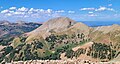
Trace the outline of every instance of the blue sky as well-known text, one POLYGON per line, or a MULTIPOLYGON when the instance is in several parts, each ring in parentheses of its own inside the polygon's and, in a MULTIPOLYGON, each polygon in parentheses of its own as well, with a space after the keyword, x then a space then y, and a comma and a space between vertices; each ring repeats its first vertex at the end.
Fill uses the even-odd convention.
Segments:
POLYGON ((0 0, 0 20, 8 20, 13 22, 18 20, 31 21, 35 22, 39 21, 40 22, 45 21, 51 18, 58 17, 62 16, 69 17, 77 21, 120 21, 120 0, 0 0))

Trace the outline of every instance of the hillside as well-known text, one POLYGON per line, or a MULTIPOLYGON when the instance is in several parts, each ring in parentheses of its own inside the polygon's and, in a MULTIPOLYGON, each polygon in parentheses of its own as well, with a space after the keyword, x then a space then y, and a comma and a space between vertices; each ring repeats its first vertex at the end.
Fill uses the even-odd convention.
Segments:
POLYGON ((66 17, 59 17, 57 18, 51 19, 46 22, 42 25, 36 29, 30 32, 23 34, 23 35, 13 39, 11 45, 6 47, 0 51, 1 53, 1 57, 0 61, 3 62, 19 61, 34 60, 38 59, 39 60, 60 60, 64 58, 60 58, 62 54, 62 57, 66 57, 66 59, 82 59, 83 56, 85 60, 86 59, 96 62, 107 62, 113 59, 118 57, 120 52, 120 45, 119 36, 120 38, 119 32, 120 34, 119 29, 120 29, 119 25, 105 26, 95 27, 97 28, 90 27, 80 22, 76 22, 73 20, 66 17))
POLYGON ((0 21, 0 45, 7 45, 11 43, 9 42, 8 44, 8 41, 12 40, 13 38, 21 35, 27 32, 29 32, 35 29, 41 25, 42 24, 36 23, 31 23, 33 22, 29 23, 26 23, 22 21, 20 22, 21 21, 14 23, 12 23, 8 21, 0 21))
POLYGON ((64 31, 74 24, 75 24, 75 21, 72 20, 66 17, 58 17, 60 18, 51 19, 46 22, 41 26, 38 28, 27 34, 29 37, 28 36, 27 41, 31 39, 32 38, 33 40, 34 36, 36 38, 40 36, 42 36, 44 39, 52 33, 60 32, 64 31), (35 33, 35 34, 34 35, 34 33, 35 33))

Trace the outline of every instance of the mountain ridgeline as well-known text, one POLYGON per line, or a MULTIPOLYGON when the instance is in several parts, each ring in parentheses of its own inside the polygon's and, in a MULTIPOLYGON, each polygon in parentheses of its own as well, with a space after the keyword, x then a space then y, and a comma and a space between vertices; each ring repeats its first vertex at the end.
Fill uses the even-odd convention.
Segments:
POLYGON ((92 28, 94 27, 89 27, 86 25, 80 22, 77 22, 66 17, 59 17, 57 18, 51 19, 41 25, 41 26, 34 30, 30 32, 23 34, 22 35, 15 38, 10 42, 12 43, 1 50, 0 51, 0 61, 3 62, 19 61, 34 60, 50 60, 75 59, 85 59, 93 61, 100 61, 105 62, 110 61, 114 61, 114 59, 119 58, 120 54, 120 26, 118 25, 107 26, 103 26, 92 28))
POLYGON ((19 36, 27 32, 29 32, 35 29, 41 25, 42 24, 30 22, 18 21, 16 23, 12 23, 8 21, 3 20, 5 21, 0 21, 0 45, 6 46, 10 44, 11 43, 10 40, 12 41, 14 38, 15 37, 19 36))

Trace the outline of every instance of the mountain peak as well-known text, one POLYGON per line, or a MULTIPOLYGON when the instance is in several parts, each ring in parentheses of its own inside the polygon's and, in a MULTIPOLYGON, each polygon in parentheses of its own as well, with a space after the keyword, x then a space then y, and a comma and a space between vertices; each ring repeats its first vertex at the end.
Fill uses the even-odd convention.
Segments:
POLYGON ((120 26, 118 24, 114 24, 110 26, 104 26, 96 27, 94 31, 103 31, 101 32, 105 33, 113 32, 120 29, 120 26))
POLYGON ((75 21, 66 17, 59 17, 57 18, 51 19, 44 23, 43 24, 43 25, 38 28, 35 30, 34 29, 35 33, 37 31, 44 31, 42 30, 47 31, 48 31, 48 32, 52 30, 54 30, 56 32, 61 31, 62 29, 62 31, 68 28, 76 23, 75 21))
POLYGON ((15 22, 20 25, 25 24, 25 21, 18 20, 18 21, 15 22))
POLYGON ((67 17, 59 17, 51 19, 44 23, 45 24, 57 24, 61 23, 64 24, 65 23, 66 24, 67 23, 71 25, 72 25, 76 22, 75 21, 67 17))
POLYGON ((61 32, 66 30, 70 27, 74 25, 76 22, 74 20, 70 19, 67 17, 59 17, 57 18, 51 19, 44 23, 43 24, 43 25, 38 28, 27 34, 28 36, 31 35, 29 36, 34 37, 38 36, 38 35, 43 37, 44 38, 45 38, 53 32, 58 33, 56 32, 61 32), (37 34, 37 35, 36 36, 36 34, 37 34))
POLYGON ((116 24, 113 24, 112 27, 120 27, 120 25, 116 24))
POLYGON ((11 24, 10 23, 9 21, 5 20, 1 21, 0 20, 0 24, 7 25, 11 24))

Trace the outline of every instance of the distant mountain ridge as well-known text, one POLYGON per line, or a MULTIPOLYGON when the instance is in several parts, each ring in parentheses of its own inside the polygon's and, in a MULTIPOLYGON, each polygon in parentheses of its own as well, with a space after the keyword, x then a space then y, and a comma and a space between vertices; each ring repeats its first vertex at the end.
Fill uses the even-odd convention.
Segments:
POLYGON ((81 22, 87 25, 88 26, 93 27, 106 26, 110 26, 114 24, 116 24, 120 25, 120 22, 118 21, 78 21, 76 22, 81 22))
MULTIPOLYGON (((27 23, 23 21, 15 22, 17 23, 12 23, 8 21, 0 21, 0 43, 1 41, 0 45, 3 41, 3 44, 5 44, 4 38, 5 40, 7 38, 9 40, 8 38, 10 38, 10 39, 14 37, 19 36, 22 34, 33 30, 40 26, 41 24, 31 22, 27 23)), ((7 44, 7 43, 6 42, 6 44, 7 44)))

